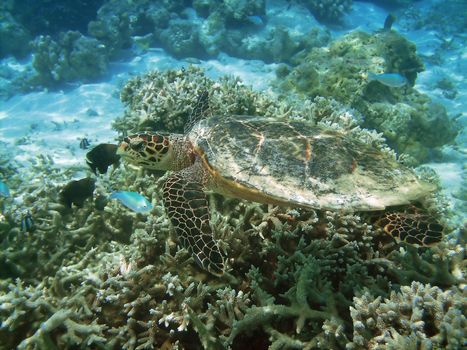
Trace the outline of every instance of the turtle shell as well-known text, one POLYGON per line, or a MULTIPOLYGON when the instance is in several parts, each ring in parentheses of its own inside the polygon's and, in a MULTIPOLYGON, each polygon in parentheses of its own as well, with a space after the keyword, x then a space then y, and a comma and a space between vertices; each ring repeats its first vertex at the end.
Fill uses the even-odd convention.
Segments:
POLYGON ((259 201, 320 209, 367 210, 381 210, 389 206, 402 205, 421 198, 433 190, 433 186, 420 181, 410 169, 397 162, 391 154, 360 140, 351 132, 314 125, 308 122, 299 120, 285 120, 254 116, 234 116, 230 117, 211 117, 197 123, 188 135, 195 148, 214 178, 218 190, 225 193, 259 201))

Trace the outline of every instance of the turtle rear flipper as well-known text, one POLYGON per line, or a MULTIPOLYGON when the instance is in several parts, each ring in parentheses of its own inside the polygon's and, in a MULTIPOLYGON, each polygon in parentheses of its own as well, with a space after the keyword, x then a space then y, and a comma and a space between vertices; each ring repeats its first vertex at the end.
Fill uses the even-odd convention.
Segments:
POLYGON ((188 250, 199 265, 204 269, 215 275, 222 275, 224 268, 224 259, 216 242, 213 237, 212 229, 210 225, 210 217, 207 197, 203 190, 203 179, 205 176, 205 171, 199 163, 195 161, 195 164, 181 171, 173 173, 164 184, 163 193, 165 208, 182 246, 188 250))
POLYGON ((437 243, 441 241, 443 234, 444 227, 440 224, 432 220, 426 215, 403 213, 397 213, 394 212, 386 214, 376 222, 376 225, 383 228, 385 232, 394 238, 398 242, 404 242, 410 244, 422 246, 429 246, 437 243))

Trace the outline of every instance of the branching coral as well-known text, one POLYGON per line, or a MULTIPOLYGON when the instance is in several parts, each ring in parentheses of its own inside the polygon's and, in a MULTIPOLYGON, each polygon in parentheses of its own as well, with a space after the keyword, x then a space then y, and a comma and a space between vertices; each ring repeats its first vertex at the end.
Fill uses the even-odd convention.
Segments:
POLYGON ((353 342, 347 345, 348 349, 364 348, 379 349, 394 349, 412 347, 458 349, 464 346, 466 340, 462 330, 467 326, 467 320, 465 316, 467 305, 464 295, 456 288, 444 291, 439 288, 413 281, 410 286, 403 286, 400 292, 392 292, 389 298, 382 300, 381 296, 374 299, 370 291, 366 291, 360 296, 354 299, 354 307, 350 307, 354 328, 353 342))
MULTIPOLYGON (((375 213, 363 214, 285 208, 248 202, 209 194, 213 230, 222 250, 228 258, 228 271, 221 277, 210 276, 195 265, 189 253, 177 245, 161 202, 161 189, 166 177, 156 172, 133 172, 121 166, 110 175, 100 176, 96 181, 95 196, 106 196, 114 188, 140 192, 150 199, 154 207, 149 215, 135 214, 114 201, 108 201, 103 209, 90 199, 80 208, 65 209, 58 201, 59 188, 78 173, 86 172, 84 168, 60 169, 46 156, 37 159, 31 171, 24 175, 12 163, 0 162, 2 176, 8 176, 12 191, 24 194, 17 201, 5 201, 1 208, 7 224, 0 227, 2 278, 0 282, 0 349, 23 348, 74 349, 78 347, 139 350, 148 349, 313 349, 369 348, 371 344, 412 344, 418 341, 455 346, 461 344, 465 318, 461 315, 465 307, 458 290, 465 272, 464 244, 459 236, 451 234, 437 247, 418 251, 388 243, 390 237, 373 226, 375 213), (37 225, 35 232, 19 232, 18 213, 25 208, 29 209, 37 225)), ((389 152, 380 135, 358 127, 363 117, 337 102, 323 97, 305 101, 286 100, 253 91, 234 78, 223 78, 216 83, 195 67, 184 70, 151 73, 144 77, 134 79, 121 91, 130 111, 114 125, 120 131, 154 128, 181 132, 203 93, 208 92, 207 114, 252 114, 304 119, 333 128, 344 128, 360 139, 389 152)), ((427 209, 434 218, 450 213, 431 208, 442 202, 434 196, 427 209)), ((433 176, 422 171, 424 177, 433 176)))
POLYGON ((280 115, 285 113, 281 106, 275 101, 262 94, 255 92, 249 87, 245 86, 239 79, 231 77, 222 77, 219 82, 215 82, 207 77, 202 70, 192 65, 186 69, 170 70, 165 72, 153 71, 142 77, 137 77, 129 81, 121 93, 121 100, 129 107, 123 118, 117 119, 113 126, 120 132, 131 132, 143 129, 167 131, 181 133, 197 105, 204 109, 204 113, 220 115, 242 114, 257 115, 280 115))

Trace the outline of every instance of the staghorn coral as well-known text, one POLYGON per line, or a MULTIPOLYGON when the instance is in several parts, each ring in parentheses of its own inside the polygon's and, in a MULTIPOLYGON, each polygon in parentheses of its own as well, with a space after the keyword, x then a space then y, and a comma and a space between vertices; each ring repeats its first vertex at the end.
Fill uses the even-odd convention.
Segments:
POLYGON ((466 338, 462 331, 467 325, 465 314, 467 306, 464 295, 459 289, 455 288, 444 291, 437 287, 412 281, 411 285, 403 286, 399 292, 392 291, 390 297, 383 300, 380 296, 376 298, 367 290, 360 296, 354 298, 354 307, 350 307, 354 330, 353 342, 347 345, 347 349, 367 348, 376 349, 392 349, 420 347, 429 348, 459 349, 465 346, 466 338))
MULTIPOLYGON (((102 211, 92 200, 87 200, 82 207, 68 210, 57 204, 59 188, 74 176, 88 170, 83 167, 65 169, 55 166, 49 157, 43 156, 33 161, 31 173, 11 161, 0 163, 2 176, 8 176, 13 193, 24 193, 20 201, 2 203, 2 212, 9 220, 8 226, 0 231, 1 255, 7 252, 12 265, 22 271, 7 270, 0 281, 0 349, 23 348, 74 349, 78 347, 117 349, 268 349, 345 348, 346 344, 361 342, 359 327, 351 310, 359 310, 358 298, 368 292, 372 299, 380 297, 393 299, 392 305, 403 305, 406 295, 392 298, 402 285, 402 290, 414 280, 434 285, 423 292, 424 309, 431 310, 430 298, 450 301, 451 291, 461 285, 465 271, 463 243, 460 235, 450 234, 436 249, 415 251, 388 244, 388 236, 372 226, 372 214, 346 213, 285 208, 246 202, 213 194, 209 196, 214 232, 228 258, 229 269, 221 279, 208 275, 194 264, 188 252, 178 247, 161 203, 161 188, 165 178, 156 172, 131 172, 121 166, 112 173, 97 178, 95 196, 106 196, 111 188, 142 192, 155 205, 149 216, 133 213, 114 201, 108 202, 102 211), (37 224, 36 232, 19 233, 17 214, 28 207, 37 224)), ((152 111, 149 126, 165 123, 180 132, 199 100, 195 94, 209 90, 209 113, 247 113, 305 119, 331 127, 351 130, 357 136, 382 148, 386 147, 381 136, 357 127, 363 117, 334 101, 323 98, 307 101, 282 100, 266 94, 253 92, 236 78, 222 78, 218 83, 209 79, 197 68, 151 73, 145 77, 132 80, 122 92, 130 110, 140 111, 153 105, 161 106, 179 96, 175 107, 187 102, 176 127, 168 123, 175 114, 165 114, 165 110, 152 111), (152 99, 148 106, 143 105, 145 93, 152 99)), ((465 326, 459 314, 462 306, 455 302, 442 319, 448 333, 457 337, 465 326)), ((135 115, 126 114, 115 127, 142 128, 135 115)), ((450 213, 434 208, 442 202, 434 197, 426 209, 436 218, 450 213)), ((430 329, 419 328, 420 337, 430 338, 430 329)), ((381 328, 373 329, 376 335, 383 333, 387 325, 382 323, 381 328)), ((433 175, 422 171, 424 178, 433 175)))
POLYGON ((278 103, 264 95, 253 91, 250 87, 245 86, 238 78, 224 76, 217 82, 208 78, 201 69, 191 65, 186 69, 164 71, 166 72, 153 71, 141 77, 137 77, 129 81, 121 92, 121 101, 129 107, 122 118, 118 118, 112 126, 121 133, 137 131, 142 129, 167 131, 182 133, 185 125, 189 120, 195 106, 200 102, 200 107, 205 109, 210 114, 224 115, 235 114, 264 115, 278 115, 286 113, 278 103), (200 101, 200 97, 207 93, 205 101, 200 101))

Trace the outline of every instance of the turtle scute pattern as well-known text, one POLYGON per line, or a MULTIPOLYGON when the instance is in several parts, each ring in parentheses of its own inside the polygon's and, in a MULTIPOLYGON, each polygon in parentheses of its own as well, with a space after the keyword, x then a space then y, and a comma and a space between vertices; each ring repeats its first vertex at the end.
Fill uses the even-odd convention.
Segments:
POLYGON ((419 181, 411 170, 398 163, 390 154, 360 140, 350 132, 312 124, 302 120, 285 120, 263 117, 241 116, 221 117, 215 116, 202 121, 195 126, 189 136, 209 165, 219 177, 295 205, 318 209, 343 210, 383 210, 389 206, 406 204, 425 196, 430 186, 419 181))
POLYGON ((179 239, 183 247, 189 251, 201 267, 215 275, 221 275, 224 270, 224 259, 214 238, 210 224, 210 218, 208 202, 206 195, 203 190, 203 185, 198 176, 203 173, 198 162, 194 165, 181 171, 173 173, 168 179, 164 185, 163 191, 164 203, 169 217, 179 239))
POLYGON ((440 224, 431 220, 428 216, 417 213, 412 214, 408 213, 401 213, 393 212, 385 215, 376 222, 376 225, 383 228, 386 233, 393 237, 396 241, 421 246, 429 246, 441 241, 443 234, 443 226, 440 224))

